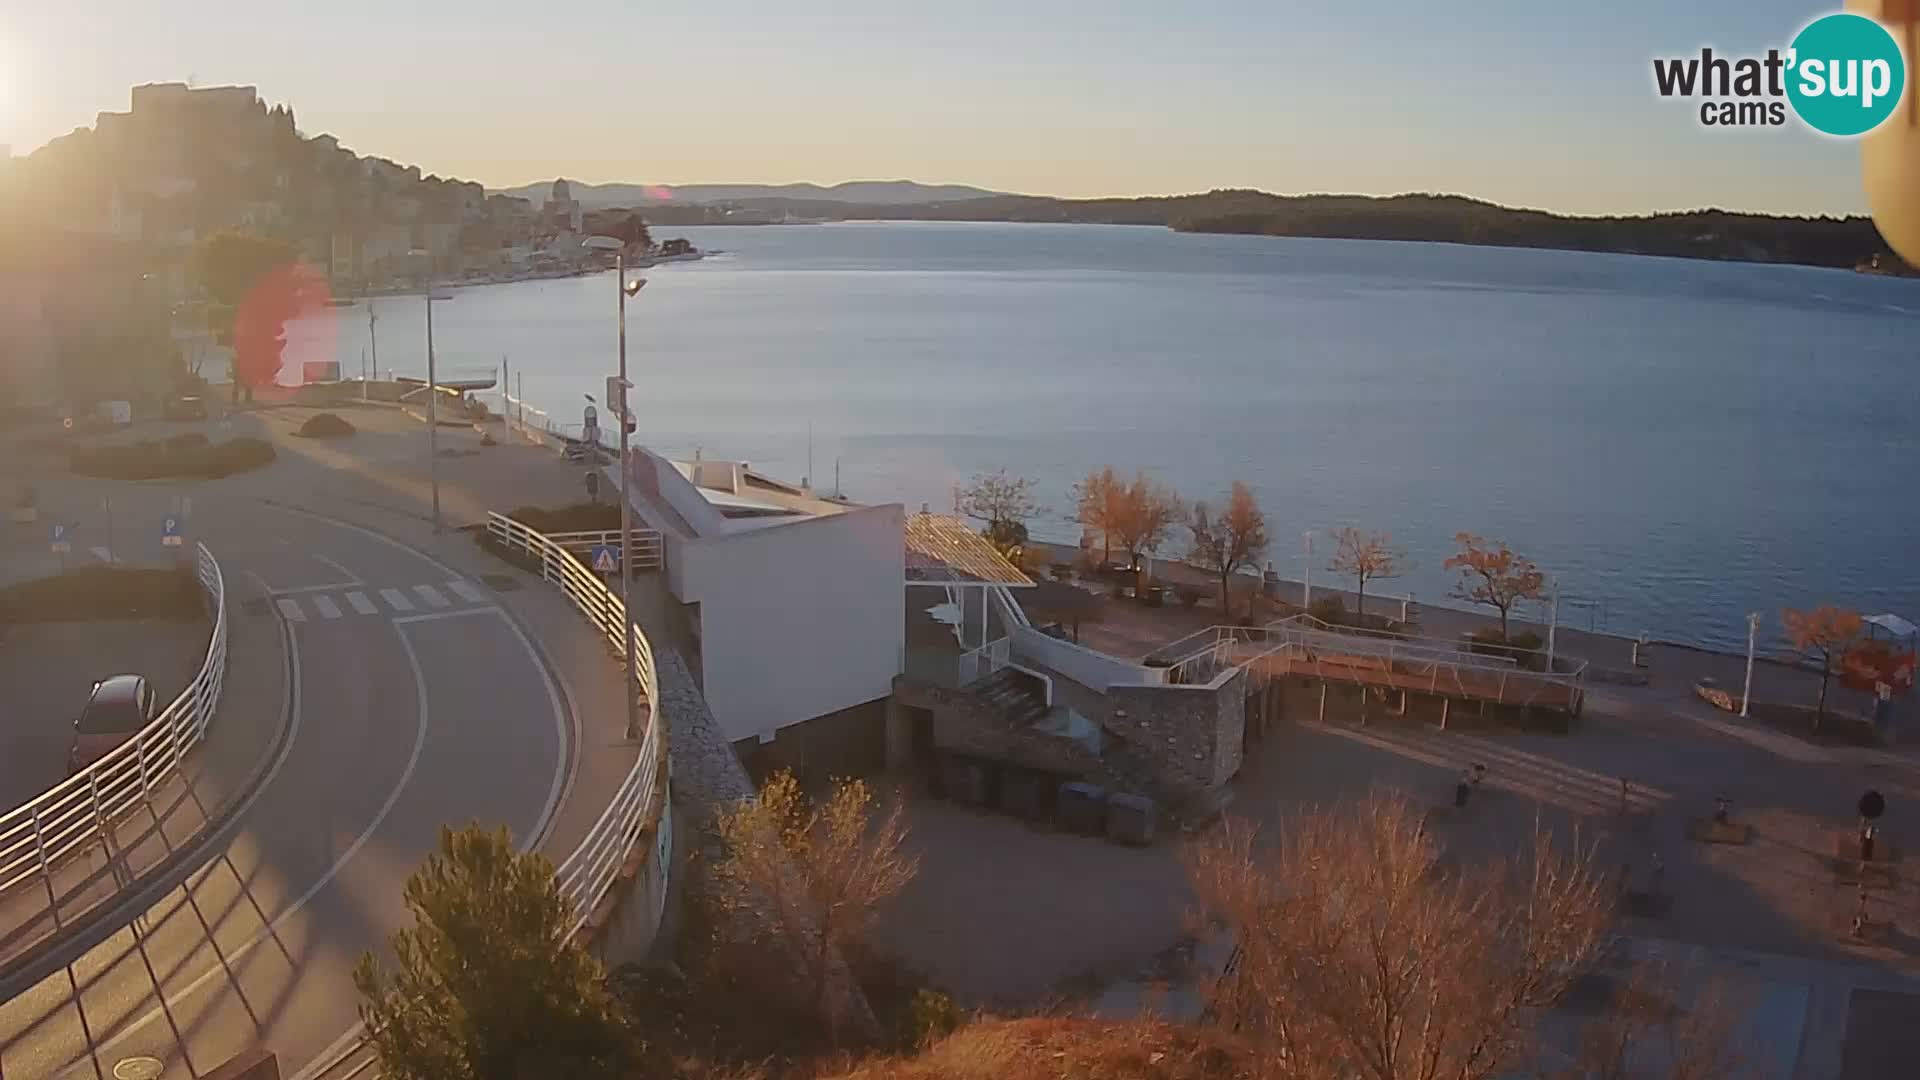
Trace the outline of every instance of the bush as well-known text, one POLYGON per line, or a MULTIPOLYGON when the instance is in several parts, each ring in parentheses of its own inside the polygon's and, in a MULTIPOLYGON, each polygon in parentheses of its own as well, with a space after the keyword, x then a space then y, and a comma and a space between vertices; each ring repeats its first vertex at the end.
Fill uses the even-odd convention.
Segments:
POLYGON ((1511 658, 1521 669, 1540 671, 1545 669, 1546 658, 1543 649, 1543 640, 1536 632, 1524 631, 1503 638, 1497 628, 1488 628, 1467 634, 1468 650, 1474 654, 1511 658))
POLYGON ((1347 613, 1343 598, 1337 594, 1325 594, 1311 602, 1307 611, 1309 616, 1329 625, 1336 626, 1346 625, 1347 613))
POLYGON ((1181 604, 1188 608, 1195 608, 1210 590, 1203 586, 1185 583, 1175 585, 1174 591, 1181 604))
POLYGON ((546 534, 583 531, 619 531, 621 515, 616 492, 611 503, 579 503, 557 509, 525 506, 511 511, 506 515, 533 529, 546 534))
POLYGON ((329 438, 350 436, 357 430, 350 422, 334 413, 322 412, 312 416, 298 429, 297 434, 303 437, 314 438, 329 438))
POLYGON ((203 435, 187 434, 170 439, 76 449, 71 452, 69 464, 73 472, 83 475, 122 480, 141 480, 171 478, 219 478, 265 466, 277 458, 272 443, 252 437, 235 438, 219 444, 209 444, 203 435))
POLYGON ((142 618, 147 619, 197 620, 205 616, 204 600, 195 575, 185 570, 139 569, 99 565, 85 567, 66 574, 30 580, 0 588, 0 625, 9 624, 142 618))

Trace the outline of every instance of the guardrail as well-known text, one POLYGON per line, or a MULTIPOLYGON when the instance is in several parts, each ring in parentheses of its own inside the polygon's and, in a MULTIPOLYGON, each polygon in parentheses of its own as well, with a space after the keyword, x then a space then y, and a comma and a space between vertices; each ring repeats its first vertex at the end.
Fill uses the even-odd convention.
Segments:
MULTIPOLYGON (((649 916, 656 930, 664 916, 665 884, 670 867, 669 773, 664 764, 666 726, 659 713, 657 681, 650 644, 638 626, 633 626, 634 666, 641 693, 651 710, 638 759, 604 811, 572 853, 555 870, 556 881, 575 912, 566 937, 577 935, 611 891, 658 807, 654 857, 660 860, 661 887, 649 916)), ((604 636, 618 655, 625 656, 624 609, 619 599, 571 552, 550 538, 503 514, 488 513, 488 530, 497 540, 540 558, 542 578, 556 585, 604 636)), ((380 1075, 372 1049, 357 1028, 340 1041, 323 1062, 296 1075, 303 1080, 372 1080, 380 1075)))
POLYGON ((0 815, 0 892, 37 881, 45 887, 57 927, 61 923, 53 871, 65 858, 107 837, 113 823, 127 812, 149 802, 155 789, 177 770, 185 754, 201 741, 218 705, 225 672, 227 636, 227 607, 221 568, 203 543, 197 548, 197 576, 215 620, 204 663, 185 689, 150 723, 112 751, 24 805, 0 815))
MULTIPOLYGON (((629 530, 629 548, 635 570, 661 569, 663 563, 663 544, 660 530, 647 528, 634 528, 629 530)), ((601 531, 580 531, 546 534, 546 539, 576 556, 588 556, 594 547, 601 545, 618 548, 621 533, 616 529, 601 531)))

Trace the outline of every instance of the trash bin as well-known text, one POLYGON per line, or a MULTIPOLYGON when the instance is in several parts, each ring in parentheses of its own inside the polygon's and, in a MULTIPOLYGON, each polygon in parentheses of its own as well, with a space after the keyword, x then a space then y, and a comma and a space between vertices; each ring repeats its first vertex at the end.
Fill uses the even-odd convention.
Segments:
POLYGON ((1104 832, 1106 791, 1098 785, 1077 781, 1062 784, 1058 791, 1057 817, 1061 826, 1070 831, 1084 835, 1097 836, 1104 832))
POLYGON ((965 805, 981 806, 989 804, 988 775, 986 768, 980 763, 963 757, 950 755, 942 759, 941 772, 942 788, 947 798, 965 805))
POLYGON ((1146 796, 1116 792, 1107 801, 1106 835, 1113 841, 1134 846, 1146 846, 1152 843, 1155 829, 1155 810, 1153 801, 1146 796))
POLYGON ((1041 821, 1046 815, 1046 798, 1050 784, 1042 774, 1022 769, 1007 769, 1001 776, 999 806, 1003 811, 1027 821, 1041 821))

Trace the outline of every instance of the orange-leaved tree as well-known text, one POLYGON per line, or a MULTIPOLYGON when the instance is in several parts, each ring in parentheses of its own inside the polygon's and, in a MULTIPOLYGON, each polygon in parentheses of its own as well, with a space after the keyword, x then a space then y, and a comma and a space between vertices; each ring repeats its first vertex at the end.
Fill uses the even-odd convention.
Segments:
POLYGON ((1332 572, 1355 577, 1357 586, 1357 612, 1364 627, 1364 600, 1367 583, 1371 580, 1391 579, 1400 576, 1406 567, 1406 552, 1395 546, 1389 533, 1373 532, 1345 526, 1334 533, 1336 550, 1328 568, 1332 572))
POLYGON ((1512 608, 1522 600, 1539 599, 1544 589, 1544 574, 1533 562, 1513 553, 1504 542, 1492 542, 1470 533, 1460 532, 1454 537, 1460 551, 1444 561, 1444 568, 1459 571, 1460 579, 1451 593, 1453 597, 1494 608, 1499 613, 1501 637, 1504 642, 1509 636, 1509 619, 1512 608))
POLYGON ((1864 621, 1858 612, 1834 605, 1822 605, 1808 610, 1786 609, 1782 611, 1782 622, 1788 641, 1801 658, 1819 660, 1822 677, 1813 730, 1818 731, 1822 725, 1831 675, 1840 670, 1846 656, 1860 639, 1864 631, 1864 621))
POLYGON ((1188 524, 1192 537, 1191 557, 1197 565, 1216 574, 1220 582, 1222 615, 1231 615, 1230 581, 1234 573, 1257 562, 1266 552, 1269 542, 1265 518, 1250 488, 1242 482, 1234 481, 1225 509, 1213 514, 1204 499, 1195 503, 1188 524))
POLYGON ((1114 519, 1111 524, 1112 537, 1127 551, 1130 567, 1138 568, 1142 556, 1156 551, 1167 539, 1174 525, 1185 518, 1186 509, 1178 494, 1170 488, 1154 482, 1141 471, 1131 484, 1122 485, 1117 494, 1114 519))
POLYGON ((1121 506, 1127 490, 1125 482, 1120 480, 1110 465, 1099 470, 1091 471, 1086 478, 1074 485, 1071 493, 1076 505, 1075 520, 1089 531, 1100 536, 1102 544, 1102 566, 1110 561, 1112 540, 1122 513, 1121 506))

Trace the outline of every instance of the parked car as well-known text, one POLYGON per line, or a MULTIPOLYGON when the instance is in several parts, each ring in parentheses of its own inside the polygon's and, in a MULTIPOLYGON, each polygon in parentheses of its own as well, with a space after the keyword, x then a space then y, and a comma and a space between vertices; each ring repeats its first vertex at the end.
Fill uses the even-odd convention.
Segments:
POLYGON ((165 419, 173 421, 184 421, 203 420, 207 418, 207 408, 205 400, 199 396, 182 395, 168 398, 163 407, 163 415, 165 419))
POLYGON ((122 674, 95 682, 85 708, 75 723, 75 732, 69 755, 68 770, 71 775, 100 759, 130 738, 157 716, 157 706, 151 685, 142 675, 122 674))

